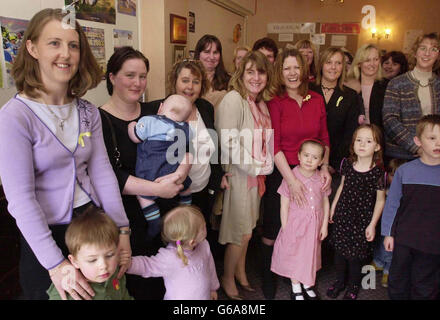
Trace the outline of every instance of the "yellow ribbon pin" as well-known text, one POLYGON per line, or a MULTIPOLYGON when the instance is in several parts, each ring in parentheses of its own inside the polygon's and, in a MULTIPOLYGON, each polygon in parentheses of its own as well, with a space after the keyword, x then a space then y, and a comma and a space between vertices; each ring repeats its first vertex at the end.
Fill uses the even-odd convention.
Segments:
POLYGON ((303 100, 304 101, 309 101, 311 99, 311 95, 310 94, 306 96, 303 100))
POLYGON ((84 138, 84 136, 91 137, 91 132, 83 132, 85 133, 81 133, 79 136, 78 142, 81 147, 85 147, 83 136, 84 138))
POLYGON ((336 106, 337 107, 339 107, 340 102, 344 99, 342 98, 344 97, 340 96, 337 101, 336 106))

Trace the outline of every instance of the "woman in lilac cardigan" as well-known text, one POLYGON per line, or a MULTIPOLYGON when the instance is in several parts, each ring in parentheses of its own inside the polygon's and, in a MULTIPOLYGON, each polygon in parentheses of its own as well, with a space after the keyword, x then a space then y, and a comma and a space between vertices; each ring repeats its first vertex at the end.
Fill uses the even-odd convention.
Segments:
MULTIPOLYGON (((119 248, 131 255, 128 221, 122 204, 117 182, 107 156, 102 135, 100 115, 96 107, 81 98, 89 89, 96 87, 101 79, 101 72, 92 54, 86 38, 79 24, 75 23, 73 28, 64 22, 65 14, 59 9, 44 9, 35 15, 30 22, 12 70, 18 93, 0 109, 0 176, 9 205, 8 210, 14 217, 21 234, 20 280, 25 299, 47 299, 46 292, 52 281, 64 300, 66 296, 65 291, 76 299, 88 299, 95 294, 82 274, 75 269, 66 258, 68 253, 64 240, 64 234, 71 219, 92 205, 100 207, 112 218, 121 230, 119 248)), ((128 266, 121 265, 120 277, 128 266)))

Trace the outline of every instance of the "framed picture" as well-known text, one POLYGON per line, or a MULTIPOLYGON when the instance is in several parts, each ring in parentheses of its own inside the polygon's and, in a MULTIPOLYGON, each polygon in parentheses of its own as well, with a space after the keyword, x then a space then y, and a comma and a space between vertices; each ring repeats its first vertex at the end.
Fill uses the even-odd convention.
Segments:
POLYGON ((193 32, 195 32, 195 13, 190 11, 189 12, 188 14, 189 18, 189 32, 195 33, 193 32))
POLYGON ((187 42, 187 18, 185 17, 179 16, 172 14, 170 14, 170 41, 171 43, 175 43, 186 44, 187 42))
POLYGON ((185 59, 185 46, 176 46, 178 45, 174 46, 173 63, 173 64, 184 59, 185 59))

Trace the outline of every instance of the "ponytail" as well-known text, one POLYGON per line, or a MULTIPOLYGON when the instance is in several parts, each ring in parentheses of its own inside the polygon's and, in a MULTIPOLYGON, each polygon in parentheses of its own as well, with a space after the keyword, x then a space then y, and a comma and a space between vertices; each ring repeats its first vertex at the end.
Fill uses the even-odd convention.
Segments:
POLYGON ((182 247, 180 239, 176 241, 177 250, 177 254, 179 257, 183 262, 186 267, 188 264, 188 259, 185 255, 182 247))

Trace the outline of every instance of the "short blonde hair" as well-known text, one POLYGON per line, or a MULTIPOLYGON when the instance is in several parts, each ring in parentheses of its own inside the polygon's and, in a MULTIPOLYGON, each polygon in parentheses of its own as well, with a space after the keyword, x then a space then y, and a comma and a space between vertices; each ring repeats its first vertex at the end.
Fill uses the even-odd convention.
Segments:
POLYGON ((193 240, 197 237, 201 227, 206 223, 203 215, 197 207, 188 205, 181 205, 168 212, 163 219, 162 239, 168 243, 172 242, 176 243, 178 255, 182 260, 185 266, 188 264, 188 260, 183 251, 182 245, 186 242, 193 240))
POLYGON ((322 52, 319 62, 319 68, 317 73, 316 84, 320 85, 322 81, 322 70, 325 63, 336 54, 340 54, 342 58, 342 71, 340 77, 338 78, 337 85, 339 89, 343 90, 346 74, 346 65, 344 51, 339 48, 335 47, 329 47, 322 52))
POLYGON ((301 96, 305 96, 308 92, 309 74, 309 69, 306 61, 302 54, 296 49, 285 49, 282 53, 278 55, 275 63, 274 82, 274 86, 276 95, 281 96, 286 92, 286 88, 284 80, 283 71, 283 65, 286 58, 291 57, 295 57, 300 68, 300 77, 301 83, 298 88, 298 92, 301 96))
POLYGON ((361 73, 360 64, 366 61, 371 50, 376 50, 378 54, 379 58, 379 62, 378 71, 376 75, 376 80, 381 80, 382 78, 382 68, 380 60, 380 52, 377 46, 373 44, 365 44, 358 49, 355 55, 354 59, 350 68, 347 75, 347 78, 352 79, 360 80, 361 76, 361 73))
POLYGON ((103 210, 92 205, 90 205, 83 213, 73 219, 67 229, 65 236, 65 243, 71 255, 76 256, 78 252, 83 245, 95 245, 101 247, 108 247, 112 245, 118 246, 119 242, 119 229, 111 218, 103 210))
MULTIPOLYGON (((38 61, 29 54, 26 44, 27 40, 36 43, 39 39, 39 37, 46 24, 53 20, 62 21, 68 13, 63 13, 61 9, 52 9, 48 8, 42 10, 33 16, 25 32, 21 46, 11 72, 14 79, 17 90, 24 93, 31 98, 37 98, 40 96, 37 91, 47 92, 42 81, 38 61)), ((76 74, 69 82, 67 95, 70 97, 81 97, 90 89, 95 88, 100 82, 102 78, 102 72, 91 51, 87 38, 78 22, 75 20, 75 29, 79 36, 80 48, 80 60, 78 69, 76 74)))
POLYGON ((429 114, 431 115, 426 115, 421 118, 417 123, 416 128, 416 136, 420 139, 427 126, 430 126, 432 129, 435 125, 440 126, 440 115, 434 114, 429 114))
POLYGON ((316 62, 318 58, 316 52, 317 52, 316 47, 311 41, 307 39, 302 39, 304 40, 299 40, 296 44, 295 42, 294 48, 298 49, 306 49, 310 48, 312 50, 313 54, 313 60, 311 66, 310 64, 309 74, 316 76, 317 72, 316 62))
POLYGON ((259 51, 250 51, 243 57, 242 62, 231 78, 229 83, 228 90, 235 90, 245 99, 247 95, 247 91, 243 82, 243 76, 245 72, 247 64, 250 62, 252 67, 255 66, 258 71, 267 75, 267 82, 265 87, 258 95, 256 100, 258 101, 263 100, 267 101, 271 99, 273 95, 272 90, 273 73, 273 69, 272 65, 264 55, 264 54, 259 51))
POLYGON ((237 57, 237 55, 239 51, 244 51, 249 52, 252 50, 247 46, 239 46, 235 48, 233 54, 233 58, 234 72, 237 69, 235 65, 235 61, 237 57))

